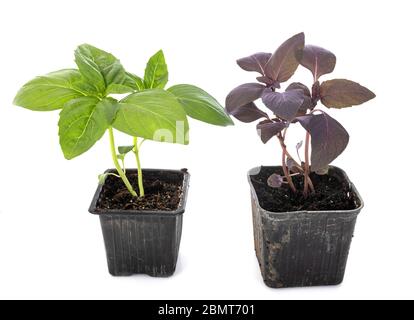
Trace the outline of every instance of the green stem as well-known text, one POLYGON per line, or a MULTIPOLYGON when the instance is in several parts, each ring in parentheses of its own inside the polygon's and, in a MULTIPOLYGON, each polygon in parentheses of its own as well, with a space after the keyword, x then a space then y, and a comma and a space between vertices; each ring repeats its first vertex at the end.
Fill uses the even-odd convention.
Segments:
POLYGON ((123 160, 122 158, 122 168, 124 173, 126 173, 125 162, 124 158, 123 160))
POLYGON ((138 184, 140 195, 140 197, 144 197, 145 195, 143 183, 143 178, 141 164, 139 156, 139 150, 140 146, 138 145, 138 141, 137 137, 134 137, 133 141, 134 143, 134 152, 136 160, 137 165, 138 179, 138 184))
POLYGON ((108 131, 109 131, 110 144, 112 157, 115 167, 120 177, 124 183, 130 193, 135 197, 137 197, 137 193, 136 193, 128 180, 126 175, 122 168, 121 167, 118 161, 115 146, 114 136, 112 127, 109 127, 108 131))

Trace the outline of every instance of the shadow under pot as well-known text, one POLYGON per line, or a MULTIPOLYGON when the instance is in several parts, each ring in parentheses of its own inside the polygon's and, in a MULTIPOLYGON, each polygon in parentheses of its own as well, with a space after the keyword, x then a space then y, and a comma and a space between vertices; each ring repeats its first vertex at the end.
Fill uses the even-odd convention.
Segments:
MULTIPOLYGON (((106 250, 109 273, 114 276, 127 276, 135 274, 145 274, 155 277, 167 277, 174 274, 177 262, 182 231, 183 214, 185 210, 190 175, 187 171, 144 169, 143 174, 145 197, 141 199, 135 198, 128 192, 120 179, 114 176, 109 175, 103 184, 98 187, 88 212, 99 216, 106 250)), ((137 170, 127 170, 127 176, 132 185, 137 185, 137 170)), ((106 173, 116 173, 114 169, 106 171, 106 173)))
MULTIPOLYGON (((317 193, 306 200, 305 204, 300 205, 298 199, 304 195, 299 191, 295 194, 286 187, 274 189, 267 185, 267 178, 274 173, 282 174, 282 167, 258 167, 249 171, 248 178, 251 188, 255 248, 264 281, 267 286, 274 288, 337 285, 343 281, 349 251, 357 217, 363 206, 363 201, 355 187, 350 181, 345 172, 339 168, 330 166, 328 175, 322 176, 312 174, 311 178, 314 182, 317 193), (287 210, 290 206, 293 210, 287 210), (318 209, 318 206, 325 209, 318 209)), ((300 186, 302 178, 295 177, 295 182, 300 186)))

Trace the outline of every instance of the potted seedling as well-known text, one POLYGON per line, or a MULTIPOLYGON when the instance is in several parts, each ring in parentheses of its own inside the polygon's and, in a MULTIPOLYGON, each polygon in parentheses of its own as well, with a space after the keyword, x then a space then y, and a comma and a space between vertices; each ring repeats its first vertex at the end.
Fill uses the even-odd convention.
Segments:
POLYGON ((248 175, 251 188, 256 252, 265 283, 271 287, 334 285, 342 282, 357 215, 363 207, 363 202, 355 187, 341 169, 330 165, 344 150, 348 144, 349 136, 343 126, 317 105, 320 101, 325 107, 339 109, 361 104, 375 97, 374 93, 355 82, 343 79, 337 79, 320 82, 320 77, 333 71, 336 63, 336 56, 328 50, 316 46, 304 44, 304 33, 299 33, 283 43, 274 53, 257 53, 238 60, 238 64, 243 70, 258 72, 257 83, 243 84, 230 92, 226 100, 226 110, 237 119, 243 122, 252 122, 258 120, 257 131, 263 143, 276 140, 282 149, 281 166, 253 168, 248 175), (314 77, 311 89, 299 82, 291 83, 282 90, 280 85, 292 77, 299 65, 309 69, 314 77), (303 142, 298 142, 295 149, 289 149, 286 142, 288 129, 298 124, 305 129, 303 142), (254 102, 259 98, 270 111, 271 115, 259 109, 254 102))
POLYGON ((159 51, 148 60, 143 79, 125 70, 119 60, 111 54, 86 44, 78 47, 75 53, 75 61, 78 68, 62 70, 38 77, 24 85, 17 94, 14 104, 35 111, 47 111, 60 110, 59 129, 60 145, 66 159, 72 159, 86 152, 108 132, 110 152, 115 168, 107 171, 98 177, 100 182, 90 208, 90 212, 100 217, 110 274, 118 276, 143 273, 153 276, 171 276, 175 271, 182 230, 182 218, 185 208, 190 173, 185 170, 142 170, 140 160, 140 148, 143 140, 188 144, 188 116, 215 125, 224 126, 231 125, 232 121, 217 101, 203 90, 192 85, 183 84, 164 89, 168 80, 168 72, 163 52, 159 51), (114 129, 131 136, 131 146, 115 146, 114 129), (137 169, 125 169, 124 161, 127 154, 134 154, 137 169), (123 99, 115 99, 112 94, 123 94, 123 99))

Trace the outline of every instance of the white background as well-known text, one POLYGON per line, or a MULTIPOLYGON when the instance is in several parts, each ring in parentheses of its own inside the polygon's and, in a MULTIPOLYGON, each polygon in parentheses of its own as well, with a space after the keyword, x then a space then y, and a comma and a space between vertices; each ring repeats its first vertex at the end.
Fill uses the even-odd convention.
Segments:
MULTIPOLYGON (((414 298, 413 256, 414 232, 412 152, 413 110, 413 22, 411 1, 212 1, 76 1, 28 1, 14 0, 0 3, 1 57, 0 88, 0 298, 231 299, 281 299, 414 298), (245 72, 237 67, 235 60, 258 51, 274 51, 284 40, 301 31, 305 31, 307 42, 325 47, 337 55, 337 69, 321 80, 336 77, 354 80, 368 87, 378 95, 376 99, 364 105, 344 110, 329 111, 351 132, 349 148, 333 163, 346 170, 364 198, 366 205, 358 221, 344 283, 336 287, 273 290, 266 287, 262 282, 254 252, 249 191, 246 176, 247 169, 261 164, 278 165, 280 160, 280 151, 275 140, 263 146, 255 132, 255 125, 237 122, 235 127, 220 128, 191 120, 190 146, 183 146, 146 142, 141 150, 144 167, 165 168, 189 168, 192 177, 179 262, 176 275, 168 279, 155 279, 145 276, 114 278, 107 273, 105 252, 98 218, 89 214, 87 210, 97 185, 97 175, 112 165, 106 135, 90 152, 72 161, 64 160, 59 147, 57 132, 58 113, 35 113, 12 105, 13 98, 20 86, 35 76, 68 67, 74 67, 73 51, 77 45, 86 42, 114 53, 130 71, 142 75, 148 57, 161 47, 165 52, 170 73, 170 84, 189 83, 202 87, 223 102, 228 92, 241 83, 254 81, 254 74, 245 72)), ((294 79, 310 84, 311 72, 300 70, 294 79)), ((118 134, 116 142, 129 144, 128 137, 118 134)), ((291 146, 296 143, 302 133, 298 131, 292 137, 291 146)))

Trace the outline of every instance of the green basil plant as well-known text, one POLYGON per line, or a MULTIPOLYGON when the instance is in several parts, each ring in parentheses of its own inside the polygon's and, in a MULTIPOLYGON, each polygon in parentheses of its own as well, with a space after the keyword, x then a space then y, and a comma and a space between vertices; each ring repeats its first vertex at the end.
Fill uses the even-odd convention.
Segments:
MULTIPOLYGON (((15 97, 14 104, 35 111, 49 111, 60 110, 59 129, 60 145, 66 159, 72 159, 88 151, 108 130, 111 153, 118 177, 122 179, 129 192, 136 198, 138 194, 127 178, 124 163, 125 155, 131 152, 135 155, 138 174, 138 189, 140 198, 145 195, 142 178, 142 173, 139 155, 140 146, 144 140, 188 144, 188 135, 189 127, 187 116, 214 125, 225 126, 234 124, 227 113, 217 101, 209 94, 196 86, 185 84, 176 85, 165 89, 168 79, 168 71, 163 52, 159 51, 149 59, 143 78, 126 71, 118 59, 109 53, 87 44, 82 44, 75 50, 76 69, 65 69, 35 78, 24 85, 15 97), (116 148, 114 137, 114 128, 132 137, 132 145, 116 148), (110 96, 123 94, 123 98, 118 100, 110 96)), ((100 182, 104 181, 107 175, 100 175, 100 182)))

